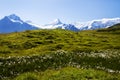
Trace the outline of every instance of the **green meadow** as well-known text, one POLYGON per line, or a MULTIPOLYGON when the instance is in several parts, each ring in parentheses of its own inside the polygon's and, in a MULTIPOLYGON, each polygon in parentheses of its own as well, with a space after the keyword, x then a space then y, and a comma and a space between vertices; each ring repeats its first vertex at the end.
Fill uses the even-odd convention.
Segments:
POLYGON ((120 80, 120 24, 116 25, 106 29, 92 30, 90 30, 75 32, 67 30, 58 29, 48 30, 29 30, 22 32, 17 32, 6 34, 0 34, 0 80, 120 80))

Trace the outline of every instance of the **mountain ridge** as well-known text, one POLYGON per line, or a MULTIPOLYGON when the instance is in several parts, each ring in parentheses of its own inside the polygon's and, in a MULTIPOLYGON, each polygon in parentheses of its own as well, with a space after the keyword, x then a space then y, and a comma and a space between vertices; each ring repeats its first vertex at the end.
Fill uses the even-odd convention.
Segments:
POLYGON ((18 15, 12 14, 8 16, 6 16, 0 20, 0 33, 8 33, 15 32, 19 32, 27 30, 31 30, 38 29, 36 26, 32 25, 29 24, 20 19, 20 17, 16 16, 18 15))
POLYGON ((22 20, 21 19, 20 17, 15 14, 10 14, 12 15, 6 16, 0 20, 0 33, 7 33, 16 32, 16 31, 18 32, 27 30, 42 29, 57 29, 57 28, 69 30, 75 31, 88 30, 92 30, 104 28, 107 28, 119 23, 120 23, 120 18, 105 18, 97 20, 94 20, 82 23, 80 22, 70 23, 68 24, 67 22, 67 24, 63 22, 59 19, 56 19, 52 22, 48 24, 42 25, 37 25, 33 23, 30 21, 26 21, 26 22, 22 20))

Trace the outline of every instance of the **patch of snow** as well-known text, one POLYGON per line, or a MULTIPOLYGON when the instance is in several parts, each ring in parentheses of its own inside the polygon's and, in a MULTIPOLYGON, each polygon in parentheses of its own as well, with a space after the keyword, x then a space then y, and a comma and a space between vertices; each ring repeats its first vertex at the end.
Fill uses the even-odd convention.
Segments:
POLYGON ((13 22, 17 22, 21 24, 23 24, 23 21, 16 20, 12 19, 9 19, 13 22))

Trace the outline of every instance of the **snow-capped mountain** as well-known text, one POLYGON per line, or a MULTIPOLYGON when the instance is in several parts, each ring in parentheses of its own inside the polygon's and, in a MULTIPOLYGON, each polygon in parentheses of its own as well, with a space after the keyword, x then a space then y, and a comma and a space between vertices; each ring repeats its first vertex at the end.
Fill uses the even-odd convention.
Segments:
POLYGON ((91 30, 103 28, 107 28, 116 24, 120 23, 120 18, 112 18, 108 19, 94 20, 90 21, 81 23, 82 22, 76 22, 71 24, 67 24, 63 23, 58 19, 56 19, 52 22, 49 24, 47 24, 39 27, 42 29, 54 29, 59 28, 69 30, 75 31, 86 30, 91 30))
POLYGON ((30 30, 39 29, 35 26, 33 25, 31 25, 21 20, 20 17, 19 17, 14 14, 8 16, 6 16, 2 19, 0 21, 0 33, 7 33, 14 32, 18 32, 26 30, 30 30))
POLYGON ((68 24, 62 23, 59 19, 55 19, 54 21, 48 24, 44 25, 39 28, 44 29, 54 29, 58 28, 63 29, 75 31, 79 31, 78 30, 73 24, 68 24))
POLYGON ((86 22, 80 23, 82 22, 77 22, 69 24, 64 23, 59 20, 61 19, 56 19, 52 22, 48 24, 40 26, 41 25, 37 25, 33 23, 30 21, 28 21, 24 22, 24 21, 19 18, 21 17, 19 17, 14 14, 11 15, 7 16, 6 16, 2 19, 0 21, 0 33, 7 33, 14 32, 18 32, 26 30, 42 29, 54 29, 58 28, 63 29, 75 31, 86 30, 91 30, 103 28, 107 28, 116 24, 120 23, 120 18, 112 18, 108 19, 94 20, 86 22))
POLYGON ((113 18, 111 19, 105 19, 97 20, 89 21, 84 23, 78 22, 74 23, 75 26, 80 30, 91 30, 103 28, 107 28, 116 24, 120 23, 120 18, 113 18))

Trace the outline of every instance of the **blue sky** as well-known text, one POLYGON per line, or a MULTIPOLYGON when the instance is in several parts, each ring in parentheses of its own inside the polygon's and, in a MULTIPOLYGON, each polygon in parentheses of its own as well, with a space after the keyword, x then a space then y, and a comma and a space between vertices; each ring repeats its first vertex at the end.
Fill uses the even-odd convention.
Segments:
POLYGON ((42 25, 40 24, 45 24, 50 22, 55 19, 58 18, 62 21, 68 23, 74 22, 77 21, 83 22, 92 20, 96 19, 109 18, 113 18, 120 17, 120 0, 0 0, 0 18, 1 18, 7 15, 13 14, 13 13, 19 16, 25 21, 25 20, 29 20, 34 21, 32 22, 42 25))

